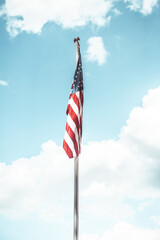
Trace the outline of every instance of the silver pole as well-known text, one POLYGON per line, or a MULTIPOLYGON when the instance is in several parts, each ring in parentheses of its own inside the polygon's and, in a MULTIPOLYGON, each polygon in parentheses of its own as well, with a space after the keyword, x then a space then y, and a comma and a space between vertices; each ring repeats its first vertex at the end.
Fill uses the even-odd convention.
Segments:
POLYGON ((77 157, 75 158, 74 159, 74 240, 78 240, 79 223, 79 217, 78 219, 79 213, 78 209, 79 205, 79 200, 78 202, 79 198, 79 158, 77 157))
MULTIPOLYGON (((75 157, 74 160, 74 240, 78 240, 79 226, 79 157, 75 157)), ((77 66, 79 55, 79 43, 78 41, 80 40, 79 37, 75 39, 74 38, 74 42, 76 42, 76 64, 77 66)))

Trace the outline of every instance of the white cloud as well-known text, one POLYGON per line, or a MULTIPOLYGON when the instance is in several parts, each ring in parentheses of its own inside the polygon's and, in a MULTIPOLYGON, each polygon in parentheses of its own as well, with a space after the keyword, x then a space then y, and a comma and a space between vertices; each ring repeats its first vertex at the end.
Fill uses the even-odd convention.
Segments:
POLYGON ((141 239, 150 240, 159 240, 160 238, 160 230, 156 230, 147 228, 143 228, 132 225, 125 222, 120 222, 117 224, 112 228, 108 230, 104 233, 102 237, 98 236, 99 235, 89 235, 85 234, 80 237, 80 240, 86 240, 90 239, 101 240, 117 240, 121 239, 126 240, 143 240, 141 239), (91 237, 93 236, 93 238, 91 237))
POLYGON ((121 239, 126 240, 130 239, 131 240, 143 240, 141 239, 150 240, 159 240, 160 236, 160 230, 156 230, 144 228, 138 227, 131 224, 129 224, 125 222, 121 222, 117 224, 113 228, 105 232, 101 239, 102 240, 108 240, 106 239, 115 240, 119 240, 119 237, 121 237, 121 239))
MULTIPOLYGON (((122 129, 118 141, 110 140, 98 142, 92 142, 87 145, 83 146, 82 153, 80 160, 80 208, 83 214, 88 214, 96 218, 106 219, 109 221, 125 221, 134 217, 137 211, 143 211, 151 205, 153 206, 155 201, 160 197, 159 172, 160 166, 159 158, 160 154, 160 87, 149 91, 147 95, 143 98, 143 103, 141 107, 135 107, 132 111, 126 124, 122 129), (129 202, 124 200, 129 199, 137 201, 137 208, 129 202)), ((4 163, 0 163, 0 213, 8 217, 22 217, 35 212, 43 219, 61 221, 72 214, 71 209, 68 209, 68 205, 72 206, 73 188, 73 160, 69 160, 66 156, 62 148, 52 141, 48 141, 42 145, 42 150, 39 155, 28 158, 22 158, 15 161, 9 166, 4 163)))
POLYGON ((91 61, 93 62, 97 61, 99 65, 103 65, 106 61, 106 60, 109 55, 109 53, 105 50, 102 38, 100 37, 91 37, 90 39, 89 37, 88 44, 89 44, 88 48, 86 52, 86 56, 85 56, 87 60, 87 61, 91 61))
POLYGON ((87 24, 87 23, 91 23, 96 25, 101 26, 105 25, 106 21, 106 16, 112 6, 112 1, 100 0, 86 0, 88 1, 82 0, 81 1, 75 0, 45 0, 47 1, 39 0, 32 1, 22 0, 7 0, 1 12, 6 14, 8 20, 7 23, 8 27, 7 28, 10 34, 14 36, 20 32, 24 31, 36 33, 40 33, 43 27, 47 22, 52 21, 59 25, 61 25, 65 28, 71 28, 79 26, 83 26, 87 24))
POLYGON ((126 199, 134 199, 138 201, 138 210, 141 211, 143 202, 143 210, 149 205, 154 203, 152 201, 148 201, 149 199, 153 200, 160 197, 159 173, 160 165, 159 159, 160 153, 160 96, 160 87, 149 91, 147 95, 143 98, 143 102, 142 107, 135 107, 132 111, 126 125, 122 129, 118 141, 111 140, 91 143, 84 147, 82 152, 83 156, 81 160, 81 173, 86 174, 88 170, 90 174, 86 181, 88 186, 84 186, 81 195, 88 201, 88 205, 83 202, 84 206, 90 213, 99 215, 100 214, 104 216, 110 216, 110 218, 119 218, 123 215, 123 220, 135 214, 135 209, 130 205, 122 203, 126 199), (147 206, 143 201, 147 199, 147 206), (119 211, 121 209, 121 214, 119 211))
POLYGON ((143 2, 143 6, 142 11, 141 9, 142 14, 147 15, 152 13, 154 7, 156 7, 158 3, 158 0, 153 0, 147 1, 149 0, 144 0, 143 2))
MULTIPOLYGON (((86 25, 89 23, 99 26, 104 26, 109 20, 108 13, 112 12, 112 8, 116 5, 116 1, 110 0, 80 0, 82 1, 74 0, 45 0, 47 1, 39 0, 30 1, 26 0, 7 0, 4 5, 0 9, 0 16, 6 15, 7 25, 7 30, 12 37, 14 37, 18 34, 23 31, 35 33, 40 33, 44 25, 48 22, 53 22, 66 28, 72 28, 86 25)), ((157 6, 158 0, 125 0, 123 1, 129 3, 129 8, 132 10, 141 12, 143 15, 147 15, 151 13, 154 7, 157 6)), ((120 14, 119 10, 115 8, 113 12, 116 16, 120 14)))
POLYGON ((7 86, 8 84, 6 81, 0 80, 0 85, 3 86, 7 86))
POLYGON ((156 7, 158 3, 158 0, 127 0, 124 2, 129 2, 130 4, 129 3, 129 8, 132 10, 141 12, 143 15, 147 15, 152 13, 154 7, 156 7))
POLYGON ((159 88, 150 90, 147 95, 143 98, 143 103, 142 107, 135 107, 132 111, 125 127, 122 128, 121 137, 122 139, 126 139, 129 143, 129 141, 134 141, 141 149, 143 148, 147 155, 148 153, 153 154, 153 152, 156 154, 160 153, 159 148, 160 150, 160 134, 157 133, 160 131, 160 110, 159 112, 160 106, 160 86, 159 88))
POLYGON ((100 240, 99 236, 95 234, 88 234, 90 235, 86 234, 84 234, 80 236, 80 240, 100 240))
POLYGON ((13 162, 11 165, 7 165, 4 163, 0 163, 0 213, 5 215, 8 217, 23 217, 30 214, 30 213, 35 212, 42 218, 49 220, 58 220, 62 219, 61 208, 65 200, 68 201, 65 197, 66 192, 68 191, 68 187, 65 183, 65 180, 71 176, 72 172, 72 163, 66 157, 61 147, 58 147, 53 141, 49 141, 43 144, 41 153, 37 156, 32 157, 29 159, 23 158, 13 162), (63 185, 63 191, 61 190, 63 185), (58 195, 58 201, 56 200, 58 195))

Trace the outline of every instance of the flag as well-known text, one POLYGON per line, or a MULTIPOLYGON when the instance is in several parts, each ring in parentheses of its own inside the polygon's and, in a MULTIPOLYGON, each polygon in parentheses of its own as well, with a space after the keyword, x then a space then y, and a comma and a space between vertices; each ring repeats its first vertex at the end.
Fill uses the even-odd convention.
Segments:
POLYGON ((65 151, 69 158, 73 158, 79 156, 79 155, 81 151, 82 129, 82 125, 83 107, 83 79, 82 64, 80 51, 80 47, 78 41, 76 42, 77 46, 77 63, 73 81, 69 98, 69 100, 66 113, 67 115, 67 119, 65 133, 63 144, 63 147, 65 151))

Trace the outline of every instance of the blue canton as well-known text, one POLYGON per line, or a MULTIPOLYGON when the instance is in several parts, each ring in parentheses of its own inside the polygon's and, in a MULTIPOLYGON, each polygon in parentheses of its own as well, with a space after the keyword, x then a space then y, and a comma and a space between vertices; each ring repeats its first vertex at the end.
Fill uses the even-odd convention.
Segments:
POLYGON ((83 78, 82 65, 81 56, 80 54, 78 61, 76 69, 74 76, 74 78, 72 86, 71 94, 75 93, 75 92, 83 90, 83 78))

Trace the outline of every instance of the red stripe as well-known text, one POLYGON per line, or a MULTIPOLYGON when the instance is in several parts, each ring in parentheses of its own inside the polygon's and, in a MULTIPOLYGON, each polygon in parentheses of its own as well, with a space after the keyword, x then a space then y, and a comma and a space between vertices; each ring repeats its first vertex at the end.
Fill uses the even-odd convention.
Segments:
POLYGON ((68 113, 74 122, 77 128, 77 131, 79 135, 79 123, 77 114, 75 113, 70 104, 68 106, 68 113))
POLYGON ((83 100, 84 100, 83 96, 83 92, 81 90, 80 93, 80 98, 82 109, 83 107, 83 100))
POLYGON ((65 151, 69 158, 73 158, 73 154, 70 148, 65 140, 63 142, 63 147, 65 151))
POLYGON ((81 144, 79 144, 79 155, 81 152, 81 144))
POLYGON ((82 116, 80 119, 80 129, 79 134, 81 138, 82 136, 82 116))
POLYGON ((75 134, 67 122, 66 125, 66 131, 71 139, 72 139, 72 143, 73 142, 76 153, 77 157, 78 155, 78 147, 77 142, 75 136, 75 134))

